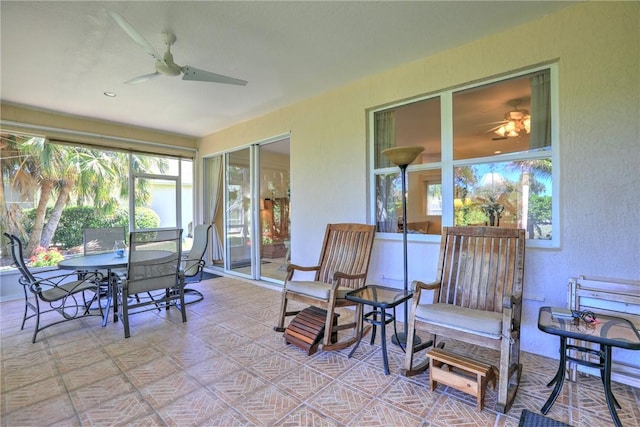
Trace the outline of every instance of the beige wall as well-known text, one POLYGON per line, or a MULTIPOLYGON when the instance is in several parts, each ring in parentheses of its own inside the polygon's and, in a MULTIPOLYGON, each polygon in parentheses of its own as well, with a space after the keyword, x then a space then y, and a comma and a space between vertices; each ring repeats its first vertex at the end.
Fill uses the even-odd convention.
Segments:
MULTIPOLYGON (((133 145, 129 140, 152 143, 154 151, 169 154, 179 154, 175 147, 185 148, 193 155, 197 145, 197 139, 149 129, 140 128, 102 121, 70 116, 3 103, 0 110, 3 130, 28 132, 72 142, 79 142, 111 147, 129 148, 133 145)), ((136 144, 136 149, 145 150, 144 144, 136 144)))
MULTIPOLYGON (((316 262, 324 227, 327 222, 358 221, 369 223, 366 110, 388 103, 557 60, 559 73, 559 124, 560 162, 553 165, 559 170, 560 205, 560 247, 556 249, 529 249, 527 255, 524 349, 555 355, 555 349, 538 343, 548 342, 535 326, 538 307, 542 305, 565 305, 567 278, 581 274, 640 279, 640 205, 640 131, 640 2, 589 2, 574 6, 520 27, 353 83, 256 119, 203 138, 199 146, 202 154, 215 153, 291 131, 292 262, 307 264, 316 262)), ((402 277, 401 242, 377 240, 369 276, 371 282, 392 282, 402 277)), ((434 243, 414 242, 409 245, 409 279, 433 279, 437 248, 434 243)))

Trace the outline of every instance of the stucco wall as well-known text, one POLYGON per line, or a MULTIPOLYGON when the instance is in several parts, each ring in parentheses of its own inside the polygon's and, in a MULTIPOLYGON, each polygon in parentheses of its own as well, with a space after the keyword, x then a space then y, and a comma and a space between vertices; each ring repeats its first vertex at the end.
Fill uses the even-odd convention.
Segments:
MULTIPOLYGON (((559 172, 560 204, 560 247, 556 249, 528 249, 526 262, 523 349, 556 357, 557 341, 536 329, 537 310, 542 305, 565 305, 567 278, 579 274, 640 279, 640 167, 640 2, 589 2, 574 6, 520 27, 341 87, 314 98, 203 138, 200 143, 200 153, 205 156, 291 131, 292 262, 310 265, 316 262, 326 222, 368 222, 367 109, 392 102, 545 63, 557 61, 559 69, 559 126, 560 164, 555 166, 559 172)), ((376 240, 369 281, 401 285, 402 269, 401 241, 376 240)), ((409 279, 433 279, 438 248, 435 243, 409 242, 409 279)))

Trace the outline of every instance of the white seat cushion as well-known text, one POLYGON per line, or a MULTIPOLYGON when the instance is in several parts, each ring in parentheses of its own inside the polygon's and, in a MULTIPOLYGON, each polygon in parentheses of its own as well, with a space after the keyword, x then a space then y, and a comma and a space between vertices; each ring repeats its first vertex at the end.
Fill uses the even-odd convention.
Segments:
MULTIPOLYGON (((315 281, 290 281, 286 283, 287 291, 305 295, 322 300, 328 301, 330 292, 332 285, 323 282, 315 281)), ((337 293, 337 298, 344 298, 347 293, 354 290, 352 288, 344 287, 339 287, 337 293)))
POLYGON ((435 303, 437 304, 421 304, 417 306, 416 313, 416 318, 422 321, 459 330, 498 339, 501 337, 502 327, 502 313, 467 308, 449 304, 435 303))

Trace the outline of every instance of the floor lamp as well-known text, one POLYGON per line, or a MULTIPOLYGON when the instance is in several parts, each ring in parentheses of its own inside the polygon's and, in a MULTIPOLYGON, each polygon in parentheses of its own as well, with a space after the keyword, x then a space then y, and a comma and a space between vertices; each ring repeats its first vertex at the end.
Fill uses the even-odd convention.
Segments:
MULTIPOLYGON (((404 146, 386 149, 382 151, 382 155, 386 156, 390 162, 398 166, 401 170, 402 190, 402 199, 403 225, 402 229, 403 239, 403 250, 404 274, 403 278, 404 282, 404 291, 408 292, 408 273, 407 250, 407 222, 406 199, 406 170, 408 165, 411 164, 424 149, 422 146, 404 146)), ((391 341, 395 344, 401 346, 405 345, 407 340, 408 318, 408 302, 404 301, 404 332, 393 336, 391 341)), ((414 344, 417 345, 421 343, 420 337, 415 337, 414 344)))

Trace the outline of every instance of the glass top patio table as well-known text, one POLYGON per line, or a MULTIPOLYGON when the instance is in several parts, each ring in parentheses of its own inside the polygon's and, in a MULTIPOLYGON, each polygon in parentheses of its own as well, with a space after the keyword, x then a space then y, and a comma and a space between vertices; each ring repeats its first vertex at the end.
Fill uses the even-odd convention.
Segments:
MULTIPOLYGON (((114 321, 117 321, 117 305, 114 299, 117 291, 116 287, 117 282, 112 276, 111 272, 113 269, 126 268, 128 264, 128 256, 116 257, 113 252, 104 252, 106 253, 84 255, 66 259, 58 263, 59 269, 74 270, 106 270, 109 282, 106 307, 103 319, 103 327, 106 325, 112 301, 114 302, 114 321)), ((139 262, 159 260, 167 256, 174 256, 173 252, 162 250, 144 250, 135 252, 135 262, 139 262)))
POLYGON ((397 336, 395 310, 396 306, 408 300, 413 296, 412 292, 399 289, 375 285, 368 285, 362 288, 350 292, 344 297, 348 300, 371 306, 375 309, 367 313, 363 313, 363 318, 361 322, 361 330, 359 334, 359 339, 349 355, 350 358, 357 349, 364 333, 364 322, 370 323, 373 327, 371 342, 372 345, 375 339, 376 327, 380 326, 384 373, 388 376, 390 372, 386 344, 386 324, 393 322, 394 330, 394 335, 397 336), (386 309, 392 309, 392 313, 387 313, 386 309))
POLYGON ((628 320, 623 318, 601 314, 596 314, 596 322, 587 322, 578 317, 571 317, 553 316, 551 307, 541 307, 539 311, 538 328, 542 331, 560 337, 560 357, 558 369, 554 378, 547 385, 555 385, 551 395, 541 410, 544 415, 548 412, 558 396, 564 382, 566 361, 571 361, 581 365, 598 368, 601 374, 607 405, 613 421, 616 426, 622 426, 615 407, 620 407, 611 390, 612 346, 632 350, 640 350, 640 334, 633 324, 628 320), (566 343, 568 338, 598 344, 600 349, 589 348, 583 345, 566 343), (573 355, 573 352, 595 355, 598 362, 586 360, 573 355))

